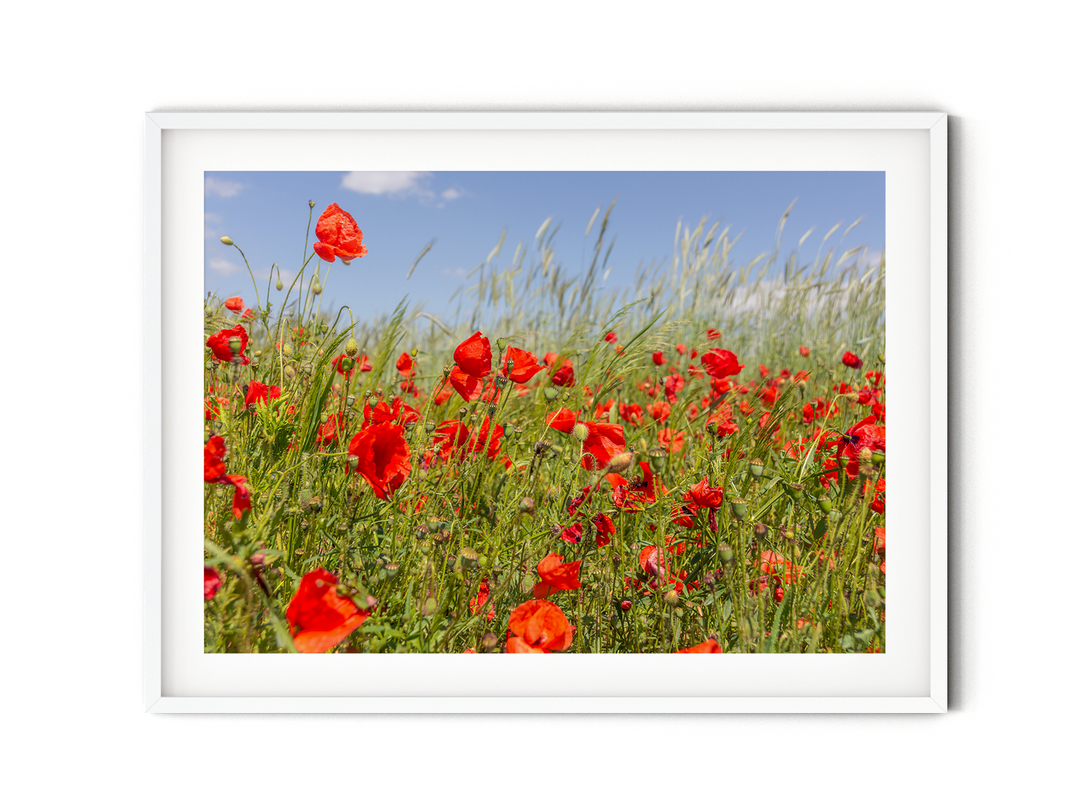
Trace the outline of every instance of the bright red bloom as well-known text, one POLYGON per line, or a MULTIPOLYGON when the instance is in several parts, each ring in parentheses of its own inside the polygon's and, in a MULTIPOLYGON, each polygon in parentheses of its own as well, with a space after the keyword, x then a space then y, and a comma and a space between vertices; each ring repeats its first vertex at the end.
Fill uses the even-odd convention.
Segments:
POLYGON ((406 378, 410 378, 414 376, 416 371, 411 354, 407 352, 403 352, 396 362, 396 367, 400 374, 406 378))
POLYGON ((362 244, 363 234, 353 217, 339 207, 336 203, 332 203, 319 218, 316 228, 317 240, 312 247, 320 258, 329 263, 333 263, 336 257, 348 261, 365 256, 368 248, 362 244))
POLYGON ((491 373, 492 354, 489 340, 478 331, 464 341, 456 348, 453 356, 456 364, 464 373, 472 377, 484 377, 491 373))
POLYGON ((863 362, 858 356, 850 352, 845 352, 842 358, 842 362, 844 365, 856 370, 862 368, 863 362))
POLYGON ((798 350, 800 355, 805 358, 809 358, 810 350, 805 346, 800 346, 798 350))
POLYGON ((234 493, 232 505, 232 511, 236 520, 240 520, 244 512, 251 510, 251 506, 250 491, 246 485, 247 477, 236 475, 225 475, 218 481, 234 486, 234 493))
POLYGON ((689 501, 700 508, 716 508, 720 506, 723 500, 724 491, 722 487, 713 487, 709 485, 707 474, 703 479, 693 486, 687 493, 683 500, 689 501))
POLYGON ((519 605, 509 616, 509 631, 515 635, 506 642, 506 653, 547 653, 566 649, 572 644, 574 627, 568 623, 565 616, 557 606, 545 600, 532 600, 519 605))
POLYGON ((420 420, 420 413, 406 403, 399 397, 395 397, 392 402, 392 406, 383 401, 378 401, 374 407, 365 402, 363 412, 365 418, 360 428, 365 428, 373 424, 388 422, 394 422, 407 425, 420 420))
POLYGON ((207 340, 206 345, 210 348, 217 359, 223 362, 229 362, 238 358, 242 364, 246 365, 250 363, 249 359, 243 356, 247 346, 249 338, 245 329, 240 324, 229 329, 223 330, 213 335, 207 340), (239 339, 240 343, 238 351, 234 352, 231 343, 234 338, 239 339))
POLYGON ((253 381, 249 384, 247 394, 245 398, 245 407, 251 407, 257 403, 268 404, 270 400, 280 398, 281 394, 281 389, 277 386, 270 386, 258 381, 253 381))
POLYGON ((286 614, 297 650, 302 653, 320 653, 328 651, 342 641, 371 614, 360 610, 352 600, 339 596, 336 591, 337 577, 321 568, 303 576, 295 595, 287 607, 286 614))
POLYGON ((558 368, 555 367, 555 363, 559 360, 559 356, 554 353, 550 352, 545 354, 544 361, 547 366, 551 369, 550 373, 550 377, 552 385, 562 387, 566 387, 573 386, 575 381, 574 371, 572 363, 569 359, 563 359, 558 368))
POLYGON ((617 343, 618 339, 616 333, 612 332, 608 332, 603 340, 610 343, 617 343))
POLYGON ((685 344, 681 343, 676 345, 676 350, 680 355, 685 354, 686 350, 685 344))
MULTIPOLYGON (((488 579, 485 576, 480 583, 477 596, 470 600, 469 604, 471 613, 476 616, 484 604, 486 604, 490 595, 490 588, 488 579)), ((489 621, 494 620, 494 610, 492 607, 488 612, 485 618, 489 621)), ((471 652, 476 652, 472 649, 471 652)))
POLYGON ((685 431, 680 431, 675 433, 669 428, 662 428, 658 434, 658 441, 661 447, 666 449, 671 453, 677 453, 681 451, 685 445, 685 431))
POLYGON ((537 572, 542 582, 535 585, 533 591, 533 596, 538 599, 547 597, 554 593, 565 590, 575 590, 581 588, 581 583, 578 578, 582 561, 578 561, 571 563, 563 563, 563 557, 552 552, 537 564, 537 572))
POLYGON ((710 638, 700 644, 687 648, 677 650, 676 653, 693 654, 712 654, 723 653, 723 649, 719 645, 715 639, 710 638))
POLYGON ((587 470, 593 470, 606 468, 613 457, 625 451, 625 440, 622 426, 605 423, 584 422, 588 432, 583 444, 582 466, 587 470))
POLYGON ((710 376, 720 378, 737 374, 746 366, 738 363, 738 358, 734 353, 727 350, 713 349, 701 356, 701 363, 710 376))
POLYGON ((660 351, 653 353, 652 358, 655 365, 660 366, 664 365, 666 362, 662 351, 660 351))
POLYGON ((615 530, 615 526, 611 517, 604 513, 600 513, 593 518, 592 522, 596 530, 596 544, 598 548, 608 545, 613 538, 615 530))
MULTIPOLYGON (((343 375, 347 381, 351 379, 354 373, 358 370, 362 370, 358 361, 343 353, 332 359, 331 364, 337 374, 343 375), (349 365, 348 371, 344 366, 349 365)), ((371 370, 370 364, 367 370, 371 370)))
POLYGON ((340 414, 336 413, 329 413, 326 421, 320 424, 316 434, 316 444, 332 444, 336 442, 338 437, 339 429, 344 426, 344 420, 340 414))
POLYGON ((722 333, 718 330, 713 328, 709 328, 706 333, 708 341, 717 341, 722 339, 722 333))
MULTIPOLYGON (((656 502, 657 492, 656 479, 647 462, 638 462, 644 476, 629 482, 620 475, 614 474, 607 476, 609 482, 613 487, 612 497, 617 508, 632 511, 638 511, 648 505, 656 502)), ((661 483, 660 488, 661 495, 667 492, 661 483)))
POLYGON ((224 305, 226 308, 234 312, 240 312, 243 308, 244 304, 242 298, 238 296, 225 300, 224 305))
POLYGON ((762 572, 773 577, 776 584, 791 584, 795 578, 803 576, 803 568, 787 560, 781 555, 770 550, 762 551, 758 558, 759 567, 762 572))
POLYGON ((349 454, 358 457, 356 471, 366 479, 380 499, 385 500, 404 483, 411 470, 410 451, 404 436, 404 427, 395 424, 379 423, 365 428, 354 436, 349 445, 349 454))
POLYGON ((213 567, 204 566, 204 600, 210 600, 215 596, 222 584, 221 578, 218 572, 213 567))
POLYGON ((502 373, 515 383, 525 383, 547 366, 539 364, 536 356, 530 352, 514 347, 508 347, 502 368, 502 373), (513 369, 508 368, 512 361, 513 369))
POLYGON ((606 416, 615 404, 615 401, 612 397, 607 400, 597 404, 594 410, 594 419, 600 419, 606 416))
POLYGON ((546 422, 548 426, 557 431, 565 433, 570 433, 577 422, 577 413, 567 408, 562 408, 557 411, 550 414, 546 417, 546 422))
POLYGON ((618 407, 619 414, 622 419, 635 426, 640 426, 643 422, 643 411, 641 406, 636 403, 620 403, 618 407))
POLYGON ((449 381, 454 390, 467 401, 483 400, 489 402, 496 398, 498 390, 493 379, 485 385, 485 378, 469 375, 456 364, 451 371, 449 381))
POLYGON ((647 404, 646 409, 651 417, 656 421, 662 424, 667 420, 671 413, 671 407, 669 403, 660 401, 647 404))
POLYGON ((227 473, 224 458, 226 451, 224 439, 220 436, 213 436, 206 444, 204 448, 204 481, 209 482, 215 482, 227 473))

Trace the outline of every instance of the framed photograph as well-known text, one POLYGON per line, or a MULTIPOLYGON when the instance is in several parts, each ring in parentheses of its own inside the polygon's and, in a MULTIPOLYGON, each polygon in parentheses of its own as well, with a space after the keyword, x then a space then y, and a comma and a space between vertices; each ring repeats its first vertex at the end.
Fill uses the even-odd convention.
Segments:
POLYGON ((146 115, 146 376, 145 705, 150 712, 666 712, 945 712, 947 707, 947 116, 934 113, 161 113, 146 115), (892 546, 886 626, 886 494, 892 546), (204 450, 204 482, 193 479, 199 447, 204 450))

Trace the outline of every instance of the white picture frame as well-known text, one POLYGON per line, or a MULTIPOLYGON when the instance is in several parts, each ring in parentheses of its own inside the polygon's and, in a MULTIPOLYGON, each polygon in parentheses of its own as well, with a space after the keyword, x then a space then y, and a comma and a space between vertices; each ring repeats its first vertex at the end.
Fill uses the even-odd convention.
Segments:
POLYGON ((935 713, 947 710, 947 508, 948 504, 947 115, 935 112, 889 113, 233 113, 155 112, 146 114, 145 167, 146 440, 144 705, 149 712, 488 713, 499 712, 656 713, 853 712, 935 713), (185 471, 196 467, 202 427, 185 409, 201 414, 201 394, 188 409, 186 393, 200 380, 202 354, 184 349, 195 330, 201 335, 203 170, 304 169, 624 169, 885 170, 890 264, 887 328, 890 399, 890 529, 890 643, 886 655, 752 656, 214 656, 203 654, 197 565, 187 568, 202 553, 201 514, 188 514, 201 484, 185 471))

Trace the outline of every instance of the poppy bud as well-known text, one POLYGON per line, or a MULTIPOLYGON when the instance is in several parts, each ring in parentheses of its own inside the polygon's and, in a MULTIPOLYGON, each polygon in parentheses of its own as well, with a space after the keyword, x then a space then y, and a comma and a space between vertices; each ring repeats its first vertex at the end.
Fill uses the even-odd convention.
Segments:
POLYGON ((734 560, 734 551, 730 545, 724 544, 720 544, 718 547, 718 554, 720 559, 723 564, 728 565, 734 560))
POLYGON ((229 236, 224 236, 219 239, 225 245, 230 246, 235 245, 233 241, 229 236))
POLYGON ((624 611, 628 611, 632 607, 632 603, 630 599, 625 599, 620 602, 620 608, 624 611))
POLYGON ((314 200, 309 200, 309 208, 313 209, 314 208, 315 204, 314 200))
POLYGON ((323 292, 323 288, 317 276, 316 276, 312 285, 312 291, 315 295, 319 295, 323 292))
POLYGON ((341 362, 341 368, 344 373, 347 373, 351 371, 355 365, 355 360, 351 357, 344 357, 341 362))
POLYGON ((204 364, 204 367, 208 370, 212 370, 214 367, 214 362, 209 360, 204 364))
POLYGON ((633 460, 633 453, 629 452, 624 452, 612 457, 609 463, 608 468, 611 472, 620 473, 629 468, 633 460))
POLYGON ((290 365, 285 367, 284 373, 286 377, 290 379, 294 379, 296 375, 296 371, 294 367, 290 365))
POLYGON ((589 437, 589 428, 583 423, 578 422, 574 427, 572 431, 573 435, 578 441, 583 442, 589 437))
POLYGON ((275 285, 275 289, 278 291, 282 291, 284 287, 283 283, 280 278, 276 281, 275 285))
POLYGON ((350 338, 346 343, 345 352, 346 355, 351 358, 355 357, 358 352, 358 344, 354 338, 350 338))
POLYGON ((535 509, 535 501, 529 497, 523 497, 519 504, 519 510, 521 513, 532 514, 535 509))
POLYGON ((873 454, 872 450, 868 447, 863 447, 859 452, 858 456, 858 460, 860 464, 866 464, 870 462, 873 454))
POLYGON ((473 568, 478 564, 479 556, 477 552, 472 547, 466 547, 461 549, 460 556, 463 569, 464 568, 473 568))
POLYGON ((763 473, 764 467, 762 460, 757 458, 751 460, 749 469, 753 478, 757 479, 761 477, 763 473))
POLYGON ((291 357, 293 353, 293 347, 289 344, 286 343, 282 348, 282 352, 283 356, 287 357, 291 357))
POLYGON ((679 596, 677 590, 672 589, 664 593, 663 600, 665 604, 671 607, 678 605, 679 601, 679 596))
POLYGON ((741 521, 746 517, 748 507, 748 503, 745 499, 738 497, 732 497, 730 501, 732 512, 735 518, 741 521))

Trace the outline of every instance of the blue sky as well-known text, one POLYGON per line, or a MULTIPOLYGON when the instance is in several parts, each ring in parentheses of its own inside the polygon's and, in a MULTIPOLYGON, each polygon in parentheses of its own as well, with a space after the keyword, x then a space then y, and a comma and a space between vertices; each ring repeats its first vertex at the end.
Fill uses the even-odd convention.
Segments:
MULTIPOLYGON (((391 310, 404 297, 434 313, 446 312, 448 297, 465 282, 466 273, 485 260, 506 229, 500 267, 509 263, 519 242, 533 249, 538 228, 548 218, 561 227, 554 241, 556 256, 569 272, 585 271, 597 225, 586 240, 585 230, 598 205, 604 210, 617 198, 608 229, 617 238, 608 263, 613 268, 605 283, 607 289, 629 286, 640 264, 670 261, 677 222, 694 228, 704 215, 741 236, 731 255, 736 266, 774 248, 778 223, 788 205, 797 200, 785 226, 780 256, 787 257, 808 230, 815 229, 798 252, 803 263, 812 261, 827 232, 838 223, 844 223, 824 244, 837 247, 846 228, 861 217, 863 221, 843 240, 843 250, 861 245, 877 256, 885 247, 885 174, 877 172, 207 172, 205 176, 205 289, 223 298, 239 294, 251 305, 256 297, 238 251, 219 242, 227 234, 244 250, 264 294, 268 270, 276 261, 287 284, 301 264, 310 200, 315 202, 309 249, 318 215, 334 201, 354 216, 363 232, 369 254, 347 266, 338 261, 321 271, 327 282, 323 305, 348 303, 360 319, 391 310), (405 276, 421 250, 434 239, 434 245, 407 282, 405 276)), ((278 303, 284 295, 270 291, 278 303)))

